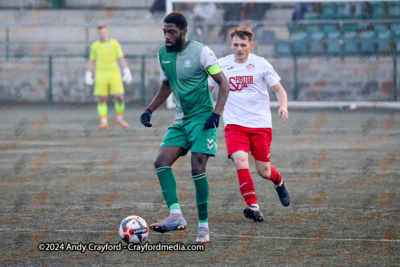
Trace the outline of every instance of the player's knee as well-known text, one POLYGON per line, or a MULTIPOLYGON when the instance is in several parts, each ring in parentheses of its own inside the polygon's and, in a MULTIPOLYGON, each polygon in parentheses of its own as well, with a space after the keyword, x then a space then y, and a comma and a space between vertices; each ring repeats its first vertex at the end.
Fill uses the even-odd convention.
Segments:
POLYGON ((123 103, 124 101, 124 99, 122 95, 118 96, 115 97, 115 98, 118 103, 123 103))
POLYGON ((192 175, 196 175, 201 174, 206 172, 206 169, 204 165, 204 167, 198 166, 196 167, 192 167, 192 175))
POLYGON ((236 157, 234 159, 233 158, 234 164, 237 170, 241 169, 245 169, 247 168, 248 170, 249 166, 248 159, 244 157, 236 157))
POLYGON ((156 169, 163 166, 169 166, 169 164, 161 159, 156 159, 155 163, 154 161, 154 166, 156 169))
POLYGON ((106 104, 108 99, 107 97, 99 97, 98 103, 99 102, 101 104, 106 104))
POLYGON ((160 163, 157 159, 154 163, 154 166, 157 170, 157 168, 161 167, 160 163))
POLYGON ((255 169, 257 169, 257 173, 263 178, 266 179, 270 179, 271 173, 271 169, 269 167, 265 166, 261 167, 255 169))

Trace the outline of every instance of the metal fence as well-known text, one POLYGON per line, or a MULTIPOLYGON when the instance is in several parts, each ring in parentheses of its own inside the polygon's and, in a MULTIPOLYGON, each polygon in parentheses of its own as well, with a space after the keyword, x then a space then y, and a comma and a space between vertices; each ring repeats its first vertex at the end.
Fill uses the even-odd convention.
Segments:
MULTIPOLYGON (((337 57, 311 57, 273 58, 269 57, 268 60, 282 78, 282 84, 287 91, 289 100, 300 101, 312 100, 321 102, 345 100, 350 101, 397 101, 397 84, 398 70, 396 57, 381 57, 377 59, 373 57, 363 59, 359 57, 348 57, 344 59, 337 57)), ((0 102, 15 102, 39 100, 39 102, 53 103, 72 102, 90 102, 95 101, 93 94, 93 86, 85 86, 84 77, 87 67, 87 60, 84 55, 79 56, 59 57, 50 55, 39 57, 24 57, 20 59, 11 56, 6 63, 6 57, 1 57, 0 72, 1 79, 0 84, 1 95, 0 102)), ((130 103, 146 104, 153 98, 160 85, 157 57, 153 55, 133 55, 125 54, 126 58, 134 79, 132 84, 124 85, 126 101, 130 103)), ((271 94, 271 98, 273 101, 275 95, 271 94)))
MULTIPOLYGON (((354 54, 344 53, 305 53, 291 49, 289 53, 283 55, 275 52, 267 54, 260 49, 264 47, 262 37, 264 22, 252 22, 255 28, 255 38, 257 42, 255 53, 268 59, 282 77, 282 83, 287 91, 290 100, 301 101, 308 99, 314 99, 321 101, 339 100, 343 97, 350 100, 376 100, 397 101, 398 90, 397 85, 398 70, 397 63, 398 57, 396 46, 391 45, 391 50, 387 53, 380 53, 378 49, 371 52, 354 54), (371 98, 372 91, 377 91, 381 94, 371 98), (348 95, 351 90, 356 91, 348 95)), ((0 72, 2 79, 0 85, 3 89, 4 94, 0 97, 1 101, 13 101, 30 100, 38 95, 29 95, 29 91, 33 92, 32 86, 38 83, 46 75, 45 90, 40 91, 49 103, 64 101, 93 101, 93 97, 90 93, 94 89, 85 86, 83 79, 86 70, 90 44, 90 30, 93 24, 68 23, 62 26, 74 31, 79 37, 64 41, 52 41, 52 44, 59 45, 59 53, 51 53, 42 51, 46 44, 40 44, 33 47, 33 42, 26 40, 22 42, 9 39, 13 28, 22 26, 3 25, 0 35, 0 72), (68 45, 80 47, 78 55, 70 55, 65 49, 68 45), (27 52, 23 49, 23 45, 30 45, 32 49, 27 52)), ((128 101, 144 104, 149 101, 159 86, 157 58, 157 48, 160 44, 156 41, 133 40, 129 41, 121 41, 122 46, 127 45, 153 45, 152 53, 140 54, 124 54, 134 75, 134 85, 124 86, 128 101)), ((294 25, 331 24, 344 25, 348 24, 385 23, 399 23, 399 19, 391 20, 345 20, 299 21, 294 25)), ((112 28, 145 27, 147 23, 139 23, 135 21, 112 21, 112 28)), ((292 25, 278 21, 267 21, 272 25, 288 28, 292 25)), ((348 43, 362 44, 365 40, 340 40, 342 46, 348 43)), ((226 24, 217 23, 209 24, 217 27, 235 25, 240 22, 230 22, 226 24)), ((216 52, 218 58, 232 52, 228 48, 224 50, 216 52)), ((265 47, 274 47, 279 39, 275 36, 273 42, 266 43, 265 47)), ((224 43, 217 37, 210 40, 211 44, 220 44, 224 43)), ((287 37, 287 41, 293 48, 297 41, 287 37)), ((38 25, 42 28, 51 27, 47 23, 38 25)), ((162 37, 161 33, 152 32, 148 35, 157 34, 162 37)), ((327 40, 322 40, 319 44, 326 44, 327 40)), ((306 45, 310 45, 311 40, 306 40, 306 45)), ((22 27, 30 27, 35 25, 26 25, 22 27)), ((153 24, 153 29, 158 30, 153 24)))

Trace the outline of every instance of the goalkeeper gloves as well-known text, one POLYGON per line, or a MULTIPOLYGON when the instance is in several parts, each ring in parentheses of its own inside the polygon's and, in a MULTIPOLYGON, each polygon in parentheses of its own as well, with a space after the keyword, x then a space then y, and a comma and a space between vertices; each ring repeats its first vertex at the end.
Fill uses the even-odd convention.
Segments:
POLYGON ((217 114, 213 112, 209 118, 207 120, 203 129, 204 130, 212 129, 214 128, 218 128, 219 124, 219 121, 220 115, 217 114))
POLYGON ((152 127, 152 124, 150 124, 151 114, 152 116, 152 111, 150 109, 146 109, 144 113, 141 115, 140 119, 142 124, 147 127, 152 127))
POLYGON ((88 71, 85 73, 85 81, 86 85, 90 85, 89 86, 93 85, 94 82, 92 76, 92 72, 88 71))
POLYGON ((123 76, 122 80, 127 84, 130 84, 132 81, 132 75, 129 68, 127 67, 123 69, 123 76))

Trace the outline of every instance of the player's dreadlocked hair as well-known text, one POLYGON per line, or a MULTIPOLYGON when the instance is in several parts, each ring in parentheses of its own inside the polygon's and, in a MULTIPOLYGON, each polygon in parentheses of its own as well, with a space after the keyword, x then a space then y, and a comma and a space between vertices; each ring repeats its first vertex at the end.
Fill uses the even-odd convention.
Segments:
POLYGON ((164 19, 164 23, 174 23, 177 27, 181 29, 181 30, 187 27, 187 22, 186 18, 182 13, 176 12, 171 12, 171 13, 167 15, 164 19))
POLYGON ((253 33, 248 27, 242 26, 238 26, 240 27, 235 27, 230 34, 231 37, 233 38, 235 35, 239 37, 240 39, 245 40, 246 37, 248 37, 248 39, 251 43, 254 34, 253 33))

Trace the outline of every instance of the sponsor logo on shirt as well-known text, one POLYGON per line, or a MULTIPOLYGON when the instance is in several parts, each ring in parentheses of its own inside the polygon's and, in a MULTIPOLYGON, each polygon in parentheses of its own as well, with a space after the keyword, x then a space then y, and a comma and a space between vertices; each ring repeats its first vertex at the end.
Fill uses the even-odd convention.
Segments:
POLYGON ((166 64, 170 63, 170 61, 162 61, 162 64, 166 64))
POLYGON ((242 91, 242 89, 248 87, 248 84, 253 84, 253 76, 236 76, 234 77, 230 77, 229 80, 230 87, 230 91, 242 91))
POLYGON ((228 67, 227 70, 233 69, 235 67, 228 67))

